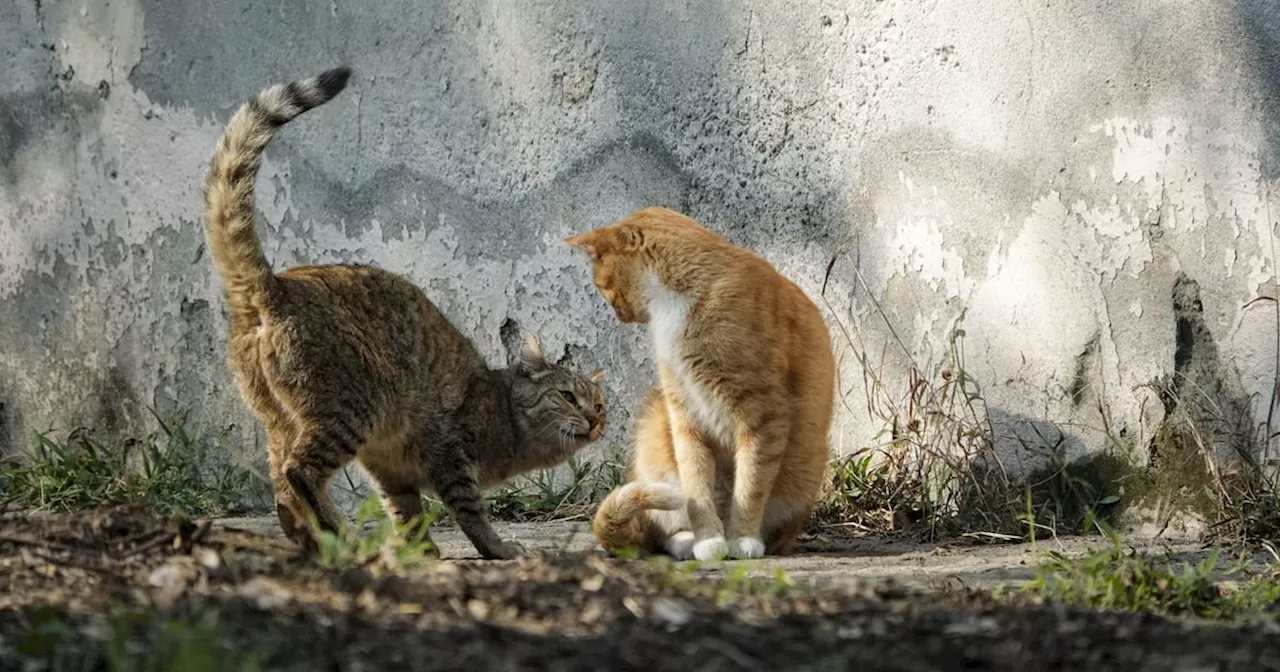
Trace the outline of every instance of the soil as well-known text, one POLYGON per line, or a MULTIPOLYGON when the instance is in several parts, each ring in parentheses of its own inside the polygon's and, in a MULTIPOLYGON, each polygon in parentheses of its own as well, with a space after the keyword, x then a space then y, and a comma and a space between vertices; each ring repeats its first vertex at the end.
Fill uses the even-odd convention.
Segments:
MULTIPOLYGON (((753 670, 804 669, 931 670, 946 669, 1213 670, 1280 670, 1280 629, 1273 623, 1238 626, 1167 620, 1151 614, 1093 612, 991 597, 989 590, 927 588, 893 581, 837 580, 820 574, 789 587, 775 578, 753 579, 722 565, 686 571, 661 562, 611 559, 570 542, 543 549, 542 555, 508 563, 460 559, 454 531, 433 532, 446 559, 418 569, 390 569, 379 562, 357 569, 325 570, 301 557, 289 542, 237 520, 216 524, 164 519, 146 511, 118 509, 72 515, 10 515, 0 519, 0 669, 111 669, 112 656, 139 656, 163 634, 217 622, 209 660, 261 653, 263 669, 298 670, 753 670)), ((810 539, 809 550, 825 546, 828 561, 838 555, 830 540, 810 539)), ((735 563, 765 574, 763 564, 735 563)))

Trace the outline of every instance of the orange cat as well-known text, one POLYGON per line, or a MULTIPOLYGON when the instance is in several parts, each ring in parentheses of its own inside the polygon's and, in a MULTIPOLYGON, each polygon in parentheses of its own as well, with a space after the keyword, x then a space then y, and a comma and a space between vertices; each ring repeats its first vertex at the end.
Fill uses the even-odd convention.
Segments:
POLYGON ((819 496, 828 457, 828 433, 833 413, 834 361, 827 327, 816 307, 802 291, 759 256, 735 246, 682 214, 663 208, 644 208, 619 222, 565 239, 591 256, 594 283, 623 323, 648 323, 662 382, 640 412, 630 482, 609 495, 598 511, 593 525, 601 545, 610 550, 625 546, 660 549, 682 559, 753 558, 789 551, 819 496))

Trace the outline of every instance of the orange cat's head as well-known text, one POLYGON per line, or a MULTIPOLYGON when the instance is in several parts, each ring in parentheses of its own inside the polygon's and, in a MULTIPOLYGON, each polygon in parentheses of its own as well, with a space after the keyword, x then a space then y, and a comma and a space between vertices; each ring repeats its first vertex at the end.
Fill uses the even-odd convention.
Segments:
POLYGON ((614 310, 619 320, 624 323, 646 323, 649 318, 646 310, 643 284, 648 267, 643 262, 644 234, 640 228, 624 220, 616 224, 599 228, 567 238, 565 242, 588 253, 592 264, 593 282, 601 294, 614 310))
POLYGON ((646 306, 646 284, 656 276, 669 283, 674 281, 699 264, 695 250, 698 242, 720 241, 719 237, 682 214, 666 208, 650 207, 636 212, 616 223, 566 238, 564 242, 586 252, 591 260, 595 285, 623 323, 646 323, 649 319, 646 306))

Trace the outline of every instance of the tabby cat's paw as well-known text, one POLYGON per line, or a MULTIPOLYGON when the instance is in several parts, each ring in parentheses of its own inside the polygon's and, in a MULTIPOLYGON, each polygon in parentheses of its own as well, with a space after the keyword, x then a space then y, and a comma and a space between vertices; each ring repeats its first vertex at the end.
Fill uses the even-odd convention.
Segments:
POLYGON ((700 561, 712 561, 725 559, 729 553, 729 546, 723 536, 717 536, 699 540, 693 544, 693 553, 695 558, 700 561))
POLYGON ((696 540, 694 534, 690 531, 685 530, 678 532, 667 539, 664 545, 665 549, 669 555, 678 560, 689 560, 694 558, 694 546, 696 540))
POLYGON ((486 554, 487 559, 508 560, 529 556, 530 552, 525 547, 519 543, 514 541, 508 541, 503 543, 486 554))
POLYGON ((729 543, 728 557, 735 559, 754 559, 763 557, 765 550, 765 546, 762 540, 756 537, 741 537, 729 543))

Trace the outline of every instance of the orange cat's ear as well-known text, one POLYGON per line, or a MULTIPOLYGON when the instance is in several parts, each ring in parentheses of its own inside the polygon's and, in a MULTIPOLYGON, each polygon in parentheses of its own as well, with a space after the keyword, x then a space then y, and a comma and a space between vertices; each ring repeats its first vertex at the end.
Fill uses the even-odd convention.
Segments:
POLYGON ((621 248, 627 251, 634 251, 640 249, 644 243, 644 235, 643 231, 634 226, 623 224, 617 227, 616 237, 617 237, 621 248))
POLYGON ((588 377, 590 381, 594 384, 598 384, 604 379, 605 375, 605 370, 601 368, 596 370, 592 373, 588 377))
POLYGON ((598 260, 600 256, 600 251, 595 231, 590 231, 585 233, 579 234, 566 238, 564 242, 572 246, 588 253, 592 260, 598 260))
POLYGON ((533 380, 537 380, 551 373, 551 369, 545 359, 539 340, 534 334, 526 332, 523 336, 519 356, 518 370, 527 375, 533 380))

